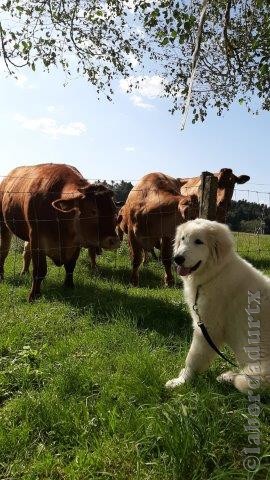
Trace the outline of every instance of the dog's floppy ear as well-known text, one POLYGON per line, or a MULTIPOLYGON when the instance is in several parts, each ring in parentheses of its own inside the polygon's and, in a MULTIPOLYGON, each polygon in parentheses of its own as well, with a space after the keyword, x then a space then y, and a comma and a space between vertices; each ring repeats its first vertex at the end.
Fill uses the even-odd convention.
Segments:
POLYGON ((233 247, 233 237, 231 232, 227 226, 223 224, 216 222, 212 222, 211 228, 210 228, 208 233, 208 237, 210 252, 212 258, 214 262, 218 263, 222 262, 223 258, 225 258, 232 249, 233 247))
POLYGON ((175 233, 175 237, 173 243, 174 248, 175 248, 177 244, 178 244, 181 237, 182 237, 183 231, 183 224, 182 224, 178 226, 177 227, 175 233))

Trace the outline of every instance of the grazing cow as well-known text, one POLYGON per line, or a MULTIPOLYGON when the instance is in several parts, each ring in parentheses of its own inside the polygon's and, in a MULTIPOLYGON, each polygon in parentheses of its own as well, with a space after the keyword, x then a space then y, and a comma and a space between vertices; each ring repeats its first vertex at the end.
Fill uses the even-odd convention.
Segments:
POLYGON ((151 251, 155 246, 160 244, 162 262, 165 268, 165 284, 169 286, 174 284, 173 276, 171 271, 173 240, 175 233, 176 227, 187 219, 195 219, 198 215, 198 201, 196 196, 184 196, 180 194, 180 190, 183 183, 180 179, 175 179, 161 173, 150 173, 142 178, 133 188, 129 194, 126 203, 121 209, 118 216, 118 222, 120 230, 127 234, 131 251, 133 268, 131 280, 134 286, 138 285, 138 271, 143 259, 143 251, 151 251))
POLYGON ((1 233, 0 256, 0 279, 4 274, 4 263, 9 251, 12 233, 30 245, 24 250, 24 260, 27 264, 32 258, 33 266, 33 280, 29 298, 30 302, 40 295, 40 286, 47 272, 46 256, 50 257, 57 266, 64 265, 66 273, 64 285, 68 287, 73 287, 73 273, 81 247, 99 247, 107 249, 116 249, 119 245, 119 240, 115 231, 117 215, 116 207, 112 198, 113 194, 109 189, 102 185, 91 184, 73 167, 62 164, 45 164, 28 167, 19 167, 13 170, 2 182, 0 186, 0 221, 1 233))
MULTIPOLYGON (((249 181, 250 177, 246 175, 242 175, 238 176, 234 175, 232 170, 228 168, 222 168, 219 173, 214 173, 218 180, 217 197, 217 206, 216 219, 218 222, 225 223, 228 210, 229 209, 234 190, 235 184, 243 184, 249 181)), ((195 195, 199 196, 199 188, 201 184, 201 177, 195 177, 191 178, 180 178, 179 180, 185 184, 181 188, 181 195, 195 195)))

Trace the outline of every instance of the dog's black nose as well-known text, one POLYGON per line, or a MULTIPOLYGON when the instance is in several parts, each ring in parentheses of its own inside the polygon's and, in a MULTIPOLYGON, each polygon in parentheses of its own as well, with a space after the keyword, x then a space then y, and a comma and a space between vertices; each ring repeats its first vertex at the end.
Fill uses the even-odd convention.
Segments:
POLYGON ((182 265, 184 263, 185 259, 185 257, 181 255, 178 255, 174 257, 174 262, 178 265, 182 265))

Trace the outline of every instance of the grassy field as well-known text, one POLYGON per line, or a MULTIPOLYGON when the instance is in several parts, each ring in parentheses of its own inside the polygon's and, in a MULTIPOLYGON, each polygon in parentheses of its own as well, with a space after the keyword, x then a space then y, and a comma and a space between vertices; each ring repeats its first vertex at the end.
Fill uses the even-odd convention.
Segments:
MULTIPOLYGON (((69 480, 108 479, 178 480, 270 479, 270 473, 270 405, 268 397, 263 399, 260 417, 261 451, 262 460, 260 470, 250 475, 243 467, 243 448, 249 447, 247 431, 248 399, 231 388, 218 384, 215 380, 216 376, 229 367, 221 360, 216 360, 211 369, 192 384, 171 392, 165 391, 164 382, 177 374, 184 361, 192 335, 190 318, 183 301, 181 282, 171 289, 164 288, 162 266, 152 261, 142 269, 140 289, 129 286, 130 267, 127 249, 124 244, 117 253, 108 253, 99 258, 99 271, 92 275, 85 250, 82 254, 75 273, 76 289, 72 292, 62 289, 63 270, 50 265, 41 300, 29 305, 26 300, 31 278, 20 278, 21 259, 20 248, 15 247, 7 261, 5 282, 0 286, 1 309, 0 366, 0 480, 27 479, 69 480)), ((270 239, 242 235, 237 237, 238 250, 258 267, 270 275, 270 239)))

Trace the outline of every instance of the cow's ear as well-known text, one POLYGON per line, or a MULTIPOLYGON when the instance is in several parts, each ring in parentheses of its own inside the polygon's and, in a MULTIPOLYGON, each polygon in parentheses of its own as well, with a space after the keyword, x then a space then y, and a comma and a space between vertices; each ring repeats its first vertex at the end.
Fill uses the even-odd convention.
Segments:
POLYGON ((74 198, 65 199, 61 198, 56 200, 52 202, 52 207, 59 212, 60 212, 71 218, 80 215, 80 210, 76 204, 75 206, 75 201, 79 199, 83 198, 82 194, 80 197, 74 198))
POLYGON ((239 184, 243 184, 249 181, 250 180, 250 176, 246 175, 241 175, 237 177, 236 175, 236 183, 239 184))

